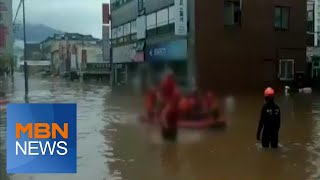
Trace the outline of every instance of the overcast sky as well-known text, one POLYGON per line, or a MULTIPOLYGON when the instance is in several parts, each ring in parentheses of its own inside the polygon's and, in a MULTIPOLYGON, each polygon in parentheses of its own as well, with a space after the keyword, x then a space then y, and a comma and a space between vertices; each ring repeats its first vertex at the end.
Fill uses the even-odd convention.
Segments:
MULTIPOLYGON (((26 8, 26 21, 32 23, 38 23, 47 25, 56 29, 68 32, 76 32, 84 34, 91 34, 96 37, 101 38, 102 34, 102 3, 106 3, 110 0, 25 0, 26 8)), ((13 14, 15 15, 16 10, 20 1, 21 0, 13 0, 13 14)), ((22 7, 19 13, 18 20, 22 23, 22 7)))

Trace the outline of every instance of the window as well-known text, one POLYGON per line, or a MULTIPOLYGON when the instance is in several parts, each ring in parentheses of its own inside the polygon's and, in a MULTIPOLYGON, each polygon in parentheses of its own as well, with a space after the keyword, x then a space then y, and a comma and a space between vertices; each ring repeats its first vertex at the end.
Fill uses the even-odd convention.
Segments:
POLYGON ((275 13, 274 25, 276 29, 281 30, 288 30, 289 28, 289 14, 290 8, 288 7, 277 7, 276 6, 274 14, 275 13))
POLYGON ((279 76, 280 80, 285 80, 283 81, 292 80, 294 79, 294 60, 292 59, 282 59, 281 61, 280 59, 279 66, 279 76))
POLYGON ((165 8, 165 9, 158 11, 156 15, 156 25, 157 27, 164 26, 168 24, 168 12, 169 14, 168 9, 169 8, 165 8))
POLYGON ((156 13, 152 13, 152 14, 147 15, 147 30, 151 29, 156 28, 156 13))
POLYGON ((112 28, 112 39, 118 38, 117 37, 117 28, 112 28))
POLYGON ((123 41, 123 27, 125 26, 120 26, 119 28, 118 26, 118 31, 117 36, 119 39, 118 38, 118 43, 122 43, 123 41))
POLYGON ((137 33, 137 29, 136 20, 135 20, 131 22, 131 34, 136 33, 137 33))
POLYGON ((241 25, 241 5, 240 1, 232 2, 234 1, 226 1, 224 4, 224 24, 228 26, 241 25))
POLYGON ((175 21, 175 6, 171 6, 170 8, 169 6, 169 24, 176 22, 175 21))
POLYGON ((315 15, 314 12, 314 3, 310 4, 308 4, 307 7, 307 32, 314 32, 315 30, 314 15, 315 15))
POLYGON ((123 37, 123 34, 124 26, 120 26, 119 28, 118 26, 118 30, 117 37, 120 38, 118 37, 123 37))
POLYGON ((134 41, 137 39, 137 34, 132 34, 131 36, 131 40, 134 41))
POLYGON ((124 35, 125 36, 126 36, 130 34, 131 29, 130 26, 131 28, 131 23, 128 23, 124 25, 124 33, 123 31, 124 35))

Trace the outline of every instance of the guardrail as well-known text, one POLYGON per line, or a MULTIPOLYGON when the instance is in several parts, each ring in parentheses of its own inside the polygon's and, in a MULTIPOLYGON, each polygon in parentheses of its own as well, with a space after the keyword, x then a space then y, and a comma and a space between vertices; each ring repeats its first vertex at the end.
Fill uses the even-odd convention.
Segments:
MULTIPOLYGON (((50 66, 51 64, 52 63, 48 60, 28 60, 26 61, 28 66, 50 66)), ((21 61, 20 60, 19 65, 22 66, 24 65, 24 61, 21 61)))

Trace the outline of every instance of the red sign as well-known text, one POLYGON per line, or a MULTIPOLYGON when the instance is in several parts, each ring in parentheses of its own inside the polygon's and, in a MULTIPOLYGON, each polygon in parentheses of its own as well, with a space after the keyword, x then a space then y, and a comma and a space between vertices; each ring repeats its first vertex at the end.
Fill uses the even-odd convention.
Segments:
POLYGON ((134 61, 137 62, 143 62, 144 60, 144 52, 137 52, 135 56, 135 57, 134 61))
POLYGON ((103 20, 103 24, 109 24, 110 18, 109 8, 109 4, 103 4, 102 6, 103 20))

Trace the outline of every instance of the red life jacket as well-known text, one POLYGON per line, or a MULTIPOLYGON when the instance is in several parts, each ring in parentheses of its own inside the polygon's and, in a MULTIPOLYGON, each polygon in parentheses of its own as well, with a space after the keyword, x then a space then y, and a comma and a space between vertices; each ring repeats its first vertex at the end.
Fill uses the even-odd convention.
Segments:
POLYGON ((176 88, 176 81, 175 83, 173 75, 169 75, 161 82, 160 91, 161 89, 161 93, 165 101, 167 101, 173 94, 176 88))
POLYGON ((180 100, 181 96, 180 92, 176 89, 170 98, 169 98, 165 108, 166 110, 165 119, 168 126, 168 128, 177 128, 177 123, 179 116, 180 113, 178 105, 180 100))

